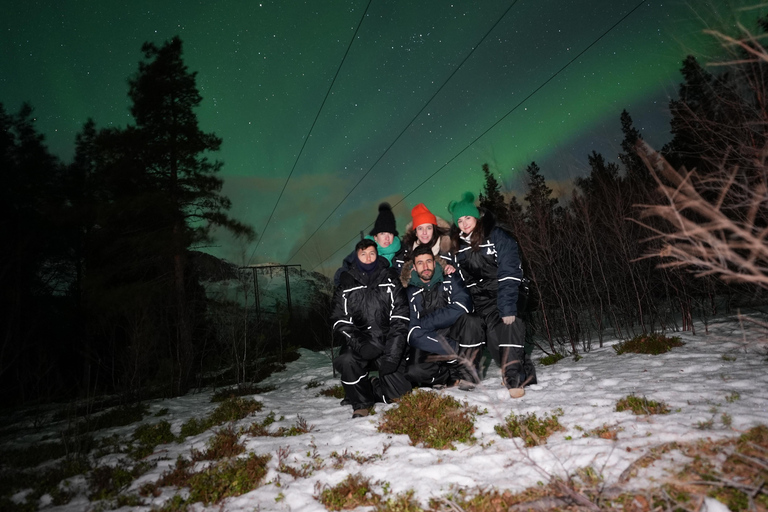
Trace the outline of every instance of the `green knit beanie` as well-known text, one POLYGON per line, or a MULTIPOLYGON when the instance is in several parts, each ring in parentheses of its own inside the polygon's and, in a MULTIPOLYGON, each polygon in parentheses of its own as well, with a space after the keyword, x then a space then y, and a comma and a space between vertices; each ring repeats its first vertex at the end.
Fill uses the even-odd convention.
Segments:
POLYGON ((448 210, 451 214, 455 224, 459 218, 465 216, 471 216, 476 218, 480 218, 479 210, 474 204, 474 195, 470 192, 464 192, 460 201, 451 201, 448 206, 448 210))

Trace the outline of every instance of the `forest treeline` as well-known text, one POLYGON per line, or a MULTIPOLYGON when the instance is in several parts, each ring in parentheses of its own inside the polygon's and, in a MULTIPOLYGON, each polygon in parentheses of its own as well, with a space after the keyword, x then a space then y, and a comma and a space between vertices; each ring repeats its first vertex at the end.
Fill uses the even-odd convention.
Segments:
MULTIPOLYGON (((526 167, 524 205, 514 196, 506 200, 499 184, 487 165, 482 168, 486 179, 479 202, 514 233, 523 252, 526 274, 532 280, 535 299, 526 315, 540 347, 548 352, 576 355, 590 349, 594 340, 602 345, 604 332, 623 338, 656 330, 694 330, 693 318, 705 321, 716 314, 763 303, 767 283, 768 177, 766 141, 768 58, 765 47, 749 34, 739 41, 717 34, 733 52, 711 72, 692 55, 684 59, 678 97, 670 102, 672 140, 657 151, 645 144, 628 111, 621 112, 622 149, 616 165, 594 151, 588 155, 589 175, 575 180, 572 196, 555 199, 535 161, 526 167)), ((768 32, 768 18, 757 20, 760 33, 768 32)))
MULTIPOLYGON (((152 395, 179 395, 214 374, 243 383, 255 381, 266 354, 283 351, 296 340, 312 338, 321 349, 331 342, 324 321, 329 301, 327 290, 317 289, 317 306, 300 315, 284 311, 265 320, 241 302, 213 301, 205 297, 194 249, 211 241, 213 227, 223 228, 248 241, 254 237, 253 229, 229 216, 230 201, 221 194, 220 163, 212 158, 222 142, 216 135, 200 131, 194 109, 202 102, 193 73, 183 64, 181 40, 175 38, 161 46, 145 43, 138 71, 128 79, 133 124, 123 128, 100 128, 89 119, 77 137, 74 160, 66 165, 48 151, 43 136, 35 130, 32 107, 25 105, 13 115, 0 106, 1 235, 5 241, 0 257, 0 382, 3 405, 113 393, 127 401, 152 395)), ((642 138, 626 111, 619 117, 624 138, 618 166, 594 151, 588 157, 591 174, 576 181, 572 197, 555 199, 535 162, 526 167, 528 189, 523 200, 505 197, 488 165, 480 205, 495 214, 518 238, 535 294, 528 320, 542 350, 576 355, 601 340, 608 327, 619 337, 661 329, 692 328, 694 316, 708 317, 736 304, 761 300, 761 287, 747 283, 725 283, 713 273, 694 279, 690 266, 659 267, 659 257, 668 242, 657 235, 675 228, 668 221, 637 205, 657 205, 666 200, 642 150, 642 138)), ((766 64, 758 59, 744 59, 711 73, 692 56, 683 62, 679 97, 670 102, 672 140, 658 153, 676 169, 695 169, 703 176, 718 176, 727 171, 749 186, 765 183, 766 64)), ((732 218, 750 217, 756 227, 765 227, 765 204, 744 204, 740 197, 708 191, 732 218)), ((247 299, 248 275, 238 274, 247 299)))
MULTIPOLYGON (((64 164, 48 151, 43 136, 36 131, 32 109, 28 104, 12 115, 0 105, 0 168, 2 173, 0 231, 4 247, 0 259, 0 385, 4 404, 114 393, 129 401, 149 392, 168 396, 183 393, 208 373, 224 367, 237 367, 233 372, 241 377, 243 359, 257 354, 245 352, 246 337, 251 336, 264 346, 265 340, 246 328, 256 320, 233 304, 220 301, 214 305, 207 301, 201 282, 200 254, 191 250, 211 242, 212 228, 224 228, 247 241, 254 237, 253 229, 229 216, 230 200, 221 194, 220 162, 210 158, 220 147, 222 139, 199 128, 195 110, 202 100, 196 85, 196 73, 189 71, 182 60, 182 43, 177 37, 159 47, 147 42, 137 72, 128 79, 133 124, 123 128, 100 128, 89 119, 77 136, 73 162, 64 164)), ((286 324, 279 335, 284 338, 289 331, 286 324)))

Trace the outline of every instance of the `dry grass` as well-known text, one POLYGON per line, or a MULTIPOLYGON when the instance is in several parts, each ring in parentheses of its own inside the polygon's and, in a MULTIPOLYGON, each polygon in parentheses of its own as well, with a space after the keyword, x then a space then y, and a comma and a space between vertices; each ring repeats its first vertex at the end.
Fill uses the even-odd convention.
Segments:
POLYGON ((657 355, 665 353, 676 347, 680 347, 685 345, 679 337, 669 337, 656 333, 642 334, 628 340, 619 343, 613 346, 618 356, 625 353, 631 353, 657 355))
POLYGON ((556 432, 565 430, 560 424, 558 418, 563 415, 563 411, 557 408, 552 415, 545 414, 540 418, 534 413, 523 415, 516 415, 512 413, 505 418, 505 423, 494 427, 496 431, 501 437, 508 438, 515 437, 522 438, 527 446, 531 447, 541 445, 546 443, 547 438, 556 432))
POLYGON ((345 480, 334 486, 326 486, 317 485, 315 498, 319 501, 329 510, 350 510, 362 506, 369 506, 376 505, 381 502, 382 497, 372 489, 374 485, 378 485, 378 482, 373 482, 359 474, 356 474, 348 476, 345 480))
POLYGON ((666 403, 647 399, 646 397, 638 397, 634 395, 630 395, 619 400, 616 405, 616 411, 620 412, 628 410, 637 415, 668 414, 671 410, 666 403))

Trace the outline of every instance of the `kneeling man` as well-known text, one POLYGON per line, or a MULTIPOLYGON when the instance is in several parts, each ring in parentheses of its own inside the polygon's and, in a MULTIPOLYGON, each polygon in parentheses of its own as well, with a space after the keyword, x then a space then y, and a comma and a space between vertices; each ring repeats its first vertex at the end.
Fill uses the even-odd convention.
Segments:
POLYGON ((422 386, 458 386, 462 389, 470 390, 480 382, 480 366, 484 343, 484 333, 481 320, 471 312, 472 306, 470 297, 457 275, 445 275, 440 262, 435 260, 430 246, 420 245, 413 251, 413 260, 406 263, 401 274, 401 281, 406 288, 409 302, 410 325, 408 334, 409 356, 406 376, 412 384, 422 386))

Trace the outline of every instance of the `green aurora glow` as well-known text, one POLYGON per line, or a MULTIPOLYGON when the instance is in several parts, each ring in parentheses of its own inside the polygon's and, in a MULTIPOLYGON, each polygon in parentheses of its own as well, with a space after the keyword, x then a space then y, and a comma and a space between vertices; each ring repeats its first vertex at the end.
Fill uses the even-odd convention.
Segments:
POLYGON ((648 141, 659 146, 668 140, 667 104, 677 91, 681 61, 691 52, 706 62, 719 54, 715 41, 701 33, 706 27, 732 31, 737 19, 749 28, 766 9, 739 11, 747 2, 646 1, 603 38, 602 34, 638 5, 638 0, 489 0, 476 2, 373 0, 298 162, 299 153, 368 3, 361 0, 188 2, 183 0, 114 2, 64 0, 19 2, 4 9, 1 40, 5 53, 0 81, 0 100, 11 113, 27 100, 35 107, 38 125, 52 150, 66 161, 72 158, 75 135, 89 116, 101 127, 129 125, 127 78, 137 71, 143 41, 163 42, 178 34, 184 42, 185 62, 195 72, 204 102, 198 113, 201 127, 222 137, 224 193, 233 200, 232 214, 265 235, 260 244, 243 247, 224 235, 219 246, 205 250, 235 262, 285 261, 303 246, 290 262, 330 272, 350 248, 349 240, 374 221, 377 203, 388 199, 395 207, 401 231, 410 219, 410 208, 420 201, 444 217, 446 204, 466 190, 478 191, 482 183, 481 164, 490 163, 508 192, 523 189, 522 171, 534 159, 552 184, 566 183, 586 171, 586 156, 594 149, 615 161, 621 137, 618 114, 626 108, 648 141), (394 141, 508 7, 509 12, 394 145, 394 141), (305 242, 367 171, 372 170, 309 242, 305 242), (265 232, 266 223, 284 186, 285 191, 265 232), (593 45, 558 75, 552 76, 588 46, 593 45), (480 139, 473 141, 519 104, 517 108, 480 139), (523 99, 550 80, 521 105, 523 99))

